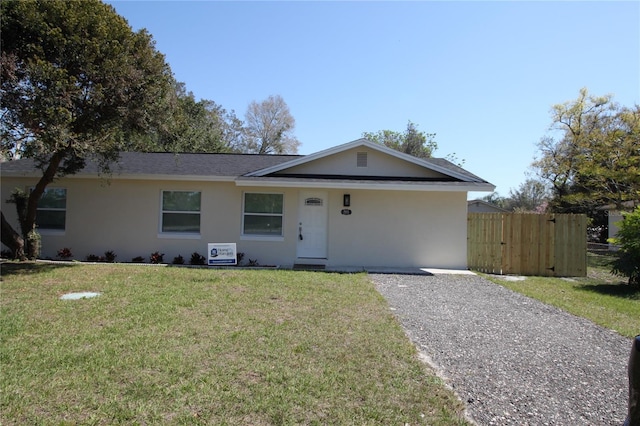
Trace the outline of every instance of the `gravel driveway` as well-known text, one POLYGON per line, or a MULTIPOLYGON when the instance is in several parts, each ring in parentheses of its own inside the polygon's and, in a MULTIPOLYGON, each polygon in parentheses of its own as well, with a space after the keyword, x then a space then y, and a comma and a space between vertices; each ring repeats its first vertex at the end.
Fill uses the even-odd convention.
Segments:
POLYGON ((468 414, 480 425, 622 425, 627 414, 628 392, 627 366, 632 341, 588 321, 509 290, 475 275, 413 275, 369 274, 372 280, 404 327, 409 337, 438 370, 445 380, 467 405, 468 414))

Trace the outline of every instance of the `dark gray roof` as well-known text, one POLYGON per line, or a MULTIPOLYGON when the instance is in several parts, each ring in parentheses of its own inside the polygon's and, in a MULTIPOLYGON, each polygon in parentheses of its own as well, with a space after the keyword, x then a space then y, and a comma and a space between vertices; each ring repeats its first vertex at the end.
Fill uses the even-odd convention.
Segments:
MULTIPOLYGON (((241 176, 247 173, 286 162, 299 157, 298 155, 267 155, 245 154, 160 153, 148 153, 126 152, 120 154, 120 160, 110 166, 112 175, 164 175, 187 176, 225 176, 232 177, 241 176)), ((1 162, 2 174, 27 174, 35 171, 35 166, 33 161, 29 159, 1 162)), ((89 161, 84 169, 79 174, 97 175, 99 171, 96 162, 89 161)))
MULTIPOLYGON (((305 156, 297 155, 220 154, 186 153, 153 153, 125 152, 120 154, 120 160, 110 165, 111 176, 158 176, 227 177, 236 178, 252 172, 279 165, 305 156)), ((28 159, 0 162, 1 175, 8 176, 28 176, 35 175, 37 171, 33 160, 28 159)), ((444 159, 438 158, 423 159, 428 164, 432 164, 441 168, 463 176, 470 182, 487 183, 483 179, 444 159)), ((92 161, 88 161, 86 167, 76 175, 87 175, 94 176, 100 174, 97 164, 92 161)), ((289 176, 298 179, 311 178, 327 180, 327 176, 289 176)), ((354 180, 365 178, 355 176, 337 176, 333 179, 345 180, 349 179, 354 180)), ((397 177, 397 181, 411 181, 401 177, 397 177)), ((455 181, 459 179, 436 179, 442 181, 455 181)), ((272 178, 278 175, 274 174, 272 178)))

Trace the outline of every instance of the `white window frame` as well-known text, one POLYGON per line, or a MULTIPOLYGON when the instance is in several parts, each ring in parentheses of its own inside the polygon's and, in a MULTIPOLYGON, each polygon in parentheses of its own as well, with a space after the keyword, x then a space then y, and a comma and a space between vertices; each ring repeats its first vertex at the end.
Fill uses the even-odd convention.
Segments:
POLYGON ((244 191, 242 194, 241 226, 240 234, 240 240, 257 241, 284 241, 285 215, 285 198, 283 192, 257 191, 244 191), (245 234, 244 230, 245 228, 245 217, 247 214, 245 211, 245 202, 247 194, 255 194, 278 195, 282 196, 282 213, 278 214, 268 213, 249 213, 249 215, 260 216, 280 216, 282 219, 282 227, 280 235, 245 234))
MULTIPOLYGON (((64 229, 44 228, 40 227, 36 221, 37 229, 38 233, 45 235, 55 235, 64 236, 66 232, 67 226, 67 208, 66 206, 68 198, 68 189, 65 187, 46 187, 44 191, 45 192, 52 190, 65 190, 65 208, 43 208, 37 207, 37 211, 63 211, 65 214, 64 229)), ((29 189, 32 191, 33 187, 29 189)))
POLYGON ((190 239, 201 239, 202 225, 202 190, 177 189, 160 189, 159 206, 158 238, 167 238, 190 239), (200 208, 197 212, 193 211, 184 211, 164 210, 163 200, 165 192, 175 192, 200 193, 200 208), (198 232, 183 232, 163 231, 163 219, 165 213, 182 214, 189 214, 198 215, 200 219, 198 232))

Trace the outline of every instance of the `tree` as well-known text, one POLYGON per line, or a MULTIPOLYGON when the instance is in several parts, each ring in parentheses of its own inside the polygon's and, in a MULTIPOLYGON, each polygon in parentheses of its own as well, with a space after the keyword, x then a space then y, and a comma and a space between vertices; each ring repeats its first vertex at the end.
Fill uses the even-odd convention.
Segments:
MULTIPOLYGON (((28 257, 35 258, 37 248, 30 238, 34 236, 37 204, 47 186, 57 178, 75 173, 82 169, 88 159, 94 159, 104 171, 108 171, 110 162, 116 159, 120 151, 127 148, 132 135, 152 129, 163 129, 174 106, 173 78, 162 54, 156 51, 152 37, 144 30, 133 32, 126 20, 118 15, 112 7, 97 0, 75 1, 48 0, 22 1, 7 1, 0 3, 2 40, 1 53, 2 74, 0 107, 2 152, 13 157, 32 158, 43 174, 29 194, 23 195, 27 206, 19 214, 28 257)), ((20 240, 3 232, 1 241, 16 253, 21 252, 20 240)))
POLYGON ((527 179, 525 182, 521 183, 518 189, 510 189, 509 194, 504 203, 506 209, 521 212, 536 212, 540 213, 544 212, 549 196, 548 190, 544 183, 535 179, 527 179))
POLYGON ((632 213, 626 212, 623 213, 623 219, 618 225, 619 227, 617 236, 610 241, 620 246, 616 259, 612 263, 612 272, 629 278, 628 283, 631 285, 640 286, 640 207, 637 207, 632 213))
POLYGON ((295 127, 295 121, 287 105, 280 95, 271 96, 259 103, 252 101, 248 107, 245 117, 244 137, 237 148, 240 152, 263 154, 297 154, 300 143, 293 134, 295 127))
POLYGON ((407 128, 403 133, 390 130, 381 130, 375 133, 369 132, 363 132, 362 137, 376 143, 378 143, 401 152, 420 158, 429 158, 437 148, 437 144, 434 138, 436 133, 427 133, 418 131, 416 125, 408 120, 407 128))
POLYGON ((550 130, 553 134, 543 137, 538 145, 540 156, 531 164, 541 179, 549 183, 552 189, 551 207, 553 211, 591 213, 598 205, 611 204, 622 210, 626 201, 637 201, 640 195, 640 106, 630 109, 621 107, 614 103, 611 96, 594 97, 589 95, 587 89, 582 88, 577 100, 553 106, 550 130))
POLYGON ((233 151, 239 143, 243 130, 243 123, 235 115, 233 111, 228 112, 221 106, 210 100, 203 99, 196 101, 192 92, 187 92, 184 83, 175 82, 176 106, 172 111, 172 115, 165 128, 148 132, 137 139, 133 150, 138 151, 216 153, 233 151))

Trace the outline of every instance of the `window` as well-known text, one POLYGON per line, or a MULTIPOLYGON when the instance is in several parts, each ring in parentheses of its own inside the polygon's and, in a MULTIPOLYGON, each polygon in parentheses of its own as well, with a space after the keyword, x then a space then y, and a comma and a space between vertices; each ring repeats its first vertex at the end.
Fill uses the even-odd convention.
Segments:
POLYGON ((201 196, 201 192, 177 191, 162 191, 162 209, 161 232, 166 233, 200 233, 200 218, 201 196))
POLYGON ((36 223, 39 229, 46 230, 64 231, 66 224, 66 189, 62 188, 46 188, 38 203, 36 215, 36 223))
POLYGON ((244 193, 244 200, 243 223, 243 235, 283 236, 283 194, 253 193, 244 193))

